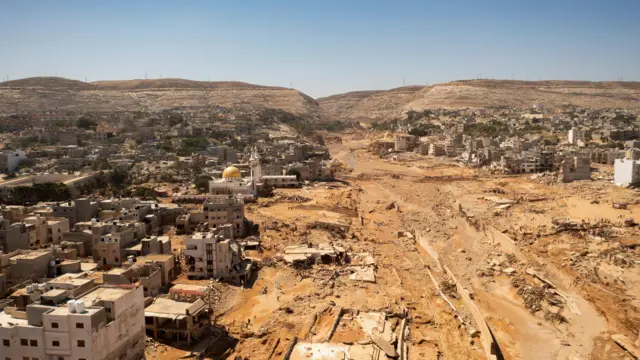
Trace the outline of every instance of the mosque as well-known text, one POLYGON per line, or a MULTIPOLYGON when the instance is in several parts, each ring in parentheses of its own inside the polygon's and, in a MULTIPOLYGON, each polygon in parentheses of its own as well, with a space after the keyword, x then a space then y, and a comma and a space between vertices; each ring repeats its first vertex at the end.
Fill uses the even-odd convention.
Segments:
POLYGON ((249 162, 251 172, 249 177, 242 177, 241 170, 234 166, 229 166, 223 171, 221 179, 214 179, 209 182, 209 193, 213 195, 227 195, 242 196, 246 200, 250 200, 256 197, 259 184, 262 178, 260 160, 257 150, 254 147, 249 162))

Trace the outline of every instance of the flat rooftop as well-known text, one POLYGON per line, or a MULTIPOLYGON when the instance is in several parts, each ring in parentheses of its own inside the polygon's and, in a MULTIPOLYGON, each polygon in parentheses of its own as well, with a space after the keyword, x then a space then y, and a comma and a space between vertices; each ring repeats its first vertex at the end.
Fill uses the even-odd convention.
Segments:
POLYGON ((196 285, 184 284, 175 284, 169 291, 172 293, 191 293, 199 295, 200 294, 206 294, 209 287, 205 286, 196 285))
POLYGON ((52 257, 52 252, 50 251, 32 251, 30 252, 21 254, 11 257, 10 260, 27 259, 35 259, 42 256, 51 255, 52 257))
POLYGON ((85 301, 85 306, 90 306, 95 303, 102 300, 111 301, 115 301, 127 294, 132 290, 130 289, 119 288, 105 287, 99 287, 94 290, 81 298, 85 301))
POLYGON ((137 257, 138 262, 146 260, 158 260, 165 261, 170 259, 173 255, 171 254, 150 254, 143 256, 137 257))
POLYGON ((91 315, 96 313, 100 311, 102 309, 100 308, 91 308, 85 307, 84 311, 80 313, 74 312, 73 313, 69 312, 67 306, 61 306, 53 308, 54 310, 48 313, 50 315, 65 316, 71 314, 91 315))
POLYGON ((127 270, 128 269, 120 268, 113 268, 108 271, 107 270, 107 274, 118 275, 120 275, 126 272, 127 270))
POLYGON ((93 263, 89 263, 81 262, 81 269, 83 272, 96 270, 98 266, 98 264, 93 263))
POLYGON ((28 321, 25 319, 21 319, 12 317, 12 316, 4 311, 0 312, 0 326, 5 327, 10 327, 15 325, 20 326, 28 326, 28 321))
POLYGON ((203 300, 199 299, 192 303, 188 302, 175 301, 171 299, 161 298, 157 298, 152 304, 145 308, 145 315, 148 316, 162 317, 181 318, 186 317, 187 309, 192 316, 205 307, 205 304, 203 300))

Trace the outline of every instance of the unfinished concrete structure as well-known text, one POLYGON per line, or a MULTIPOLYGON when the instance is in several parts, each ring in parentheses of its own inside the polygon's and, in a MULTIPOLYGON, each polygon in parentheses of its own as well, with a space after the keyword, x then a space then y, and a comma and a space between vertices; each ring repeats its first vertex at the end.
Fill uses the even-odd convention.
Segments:
POLYGON ((178 341, 185 340, 189 345, 193 338, 199 337, 204 329, 210 324, 209 314, 206 304, 202 299, 207 293, 207 288, 203 288, 199 286, 179 285, 179 289, 175 287, 170 290, 170 298, 156 298, 152 304, 145 308, 145 326, 147 334, 157 339, 161 339, 176 340, 178 341))
POLYGON ((587 180, 591 179, 590 161, 590 157, 586 156, 573 156, 565 158, 561 163, 560 170, 560 177, 563 182, 569 182, 579 180, 587 180))

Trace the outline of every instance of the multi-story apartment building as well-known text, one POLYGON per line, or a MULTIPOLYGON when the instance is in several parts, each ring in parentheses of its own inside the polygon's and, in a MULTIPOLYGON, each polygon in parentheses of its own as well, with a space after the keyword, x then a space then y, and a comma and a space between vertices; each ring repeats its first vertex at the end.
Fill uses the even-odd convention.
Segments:
POLYGON ((219 227, 218 230, 205 233, 201 232, 195 233, 185 240, 185 248, 183 252, 186 258, 187 270, 188 277, 201 278, 215 278, 219 279, 230 280, 241 283, 248 279, 251 269, 251 262, 242 258, 240 246, 233 239, 233 228, 228 224, 219 227))
POLYGON ((244 202, 242 198, 223 195, 210 198, 204 203, 203 207, 205 219, 211 229, 216 229, 223 225, 231 224, 233 229, 233 236, 238 237, 242 237, 246 235, 246 231, 244 213, 244 202))
POLYGON ((0 312, 0 353, 6 359, 32 359, 106 360, 127 359, 136 360, 144 356, 145 337, 144 330, 144 299, 142 286, 121 288, 116 286, 104 286, 96 288, 75 301, 71 300, 64 306, 47 305, 35 303, 27 306, 24 311, 14 308, 6 308, 4 312, 0 312))

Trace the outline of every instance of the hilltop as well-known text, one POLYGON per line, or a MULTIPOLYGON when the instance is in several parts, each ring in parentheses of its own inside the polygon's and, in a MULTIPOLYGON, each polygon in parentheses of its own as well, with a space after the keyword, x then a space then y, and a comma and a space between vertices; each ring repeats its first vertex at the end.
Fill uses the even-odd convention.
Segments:
POLYGON ((583 107, 599 108, 610 107, 640 107, 640 82, 599 82, 577 81, 529 81, 507 80, 463 80, 431 86, 414 86, 378 91, 364 91, 345 93, 317 99, 320 105, 330 118, 346 120, 387 120, 398 116, 408 110, 422 110, 430 108, 456 108, 498 106, 527 107, 539 102, 550 108, 570 104, 583 107))
POLYGON ((0 83, 0 113, 9 113, 52 110, 75 111, 155 111, 178 107, 201 107, 216 106, 251 109, 280 109, 300 116, 319 117, 320 109, 316 101, 307 95, 293 89, 256 85, 247 83, 226 81, 222 82, 197 81, 182 79, 165 79, 98 81, 89 83, 58 77, 34 77, 0 83))

